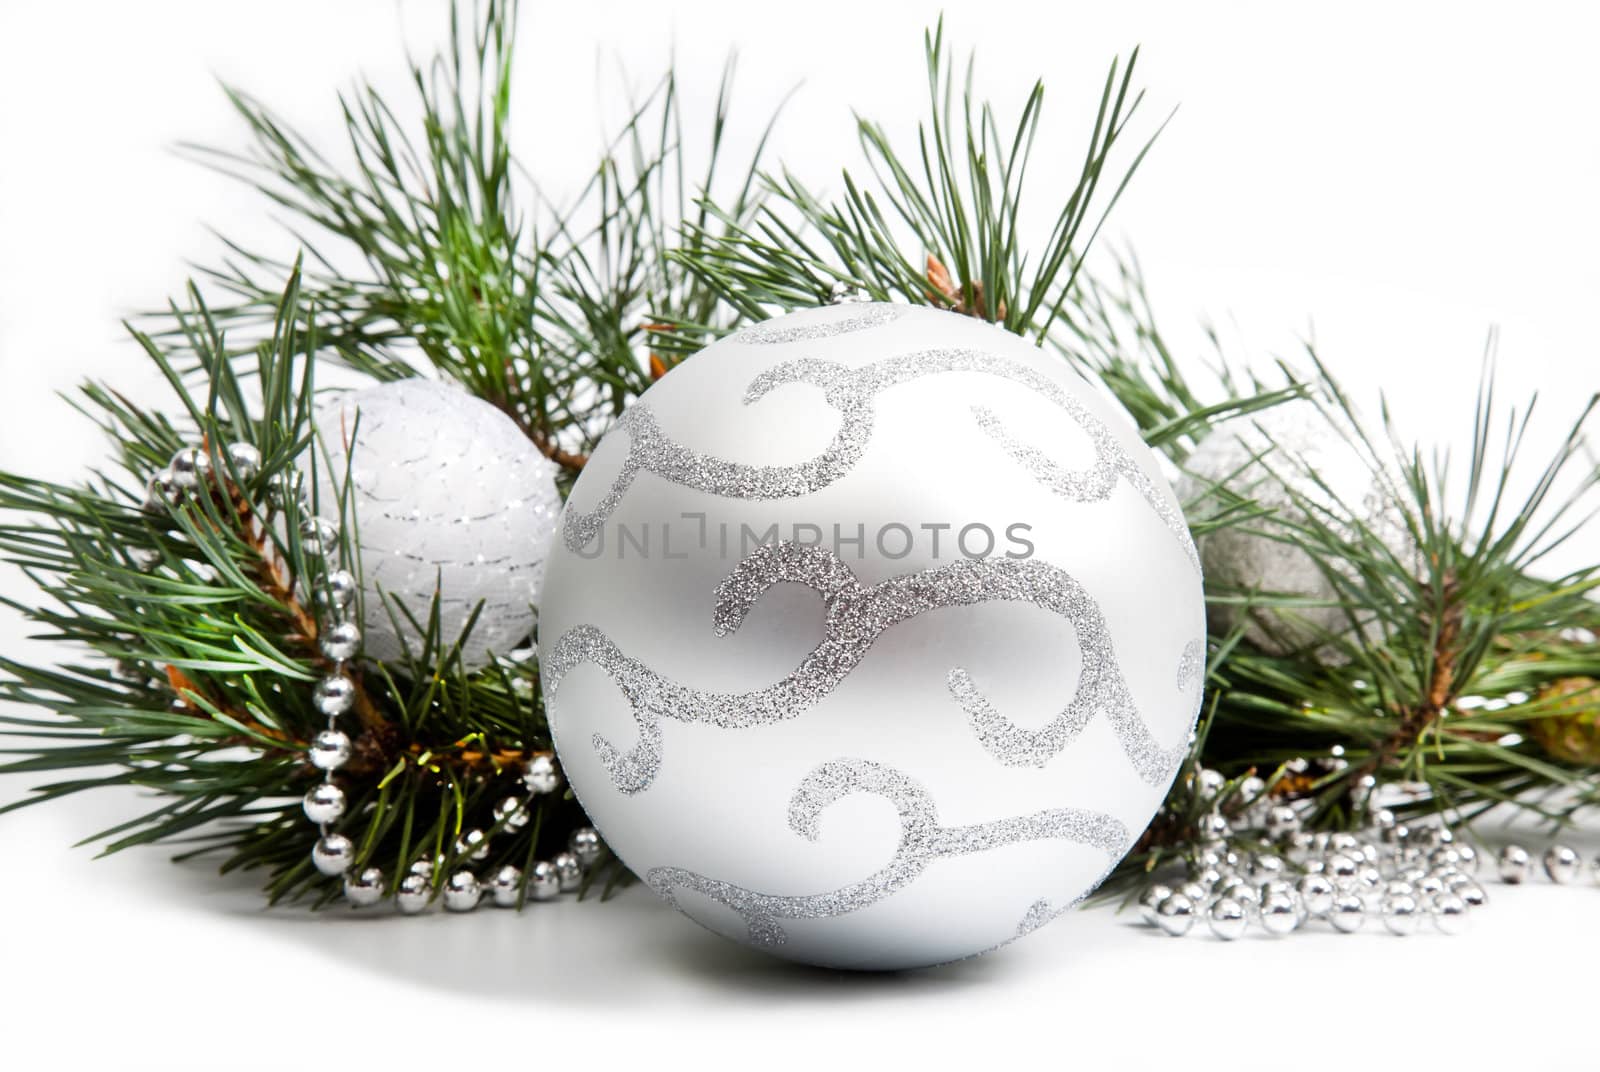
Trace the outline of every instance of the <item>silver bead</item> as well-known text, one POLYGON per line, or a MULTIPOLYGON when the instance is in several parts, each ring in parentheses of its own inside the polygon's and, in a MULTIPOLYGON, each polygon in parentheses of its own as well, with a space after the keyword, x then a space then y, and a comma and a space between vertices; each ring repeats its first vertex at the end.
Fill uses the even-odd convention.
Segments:
POLYGON ((1268 811, 1265 827, 1268 836, 1274 838, 1285 838, 1299 831, 1300 825, 1299 815, 1290 805, 1275 805, 1268 811))
POLYGON ((495 823, 507 831, 518 831, 525 827, 531 817, 531 813, 522 800, 514 797, 505 797, 494 806, 493 813, 495 823))
POLYGON ((1328 843, 1331 850, 1336 853, 1341 853, 1354 856, 1358 854, 1361 844, 1358 838, 1347 832, 1335 832, 1330 835, 1328 843))
POLYGON ((522 872, 513 865, 504 865, 489 879, 488 888, 496 905, 502 907, 515 907, 519 897, 522 881, 522 872))
POLYGON ((1477 851, 1471 845, 1459 841, 1453 848, 1460 859, 1459 865, 1462 871, 1471 875, 1476 875, 1480 869, 1481 858, 1477 851))
POLYGON ((1239 902, 1231 898, 1224 897, 1214 902, 1207 915, 1211 931, 1222 941, 1233 941, 1244 935, 1247 925, 1247 913, 1245 907, 1239 902))
POLYGON ((1394 878, 1387 882, 1385 888, 1386 895, 1395 896, 1415 896, 1417 891, 1410 881, 1400 878, 1394 878))
POLYGON ((1470 908, 1484 907, 1488 902, 1487 894, 1477 882, 1470 882, 1451 891, 1458 897, 1470 908))
POLYGON ((557 873, 560 892, 573 892, 581 887, 583 875, 583 868, 576 855, 570 852, 563 852, 557 854, 551 861, 557 873))
POLYGON ((1174 893, 1174 889, 1162 884, 1155 884, 1146 888, 1141 895, 1138 902, 1139 912, 1142 920, 1149 925, 1157 925, 1157 911, 1160 904, 1174 893))
POLYGON ((1387 835, 1396 825, 1396 818, 1392 810, 1385 808, 1379 808, 1372 812, 1369 818, 1369 825, 1387 835))
POLYGON ((312 765, 322 770, 334 770, 343 766, 350 759, 351 743, 347 735, 340 731, 331 729, 319 732, 313 739, 308 752, 308 757, 312 765))
POLYGON ((183 448, 173 455, 169 469, 173 481, 179 489, 192 490, 198 487, 209 475, 212 463, 209 455, 206 451, 196 448, 183 448))
POLYGON ((573 831, 569 839, 569 848, 583 866, 587 867, 597 859, 601 851, 602 845, 599 835, 592 827, 582 827, 573 831))
POLYGON ((1202 767, 1197 773, 1195 783, 1197 793, 1204 797, 1214 797, 1220 792, 1226 783, 1224 776, 1217 770, 1202 767))
POLYGON ((132 547, 127 552, 130 562, 137 571, 144 573, 150 572, 163 560, 160 552, 150 548, 140 547, 132 547))
POLYGON ((1284 871, 1284 864, 1281 857, 1268 854, 1258 854, 1252 859, 1251 873, 1257 884, 1281 878, 1284 871))
POLYGON ((1226 887, 1223 891, 1222 896, 1236 901, 1243 905, 1247 912, 1254 912, 1259 906, 1261 898, 1258 889, 1244 882, 1237 882, 1226 887))
POLYGON ((1498 870, 1502 882, 1509 884, 1519 884, 1527 879, 1532 860, 1525 848, 1515 845, 1507 845, 1501 850, 1498 860, 1498 870))
POLYGON ((1258 800, 1266 790, 1265 782, 1259 777, 1251 775, 1241 781, 1237 789, 1237 793, 1241 802, 1248 804, 1258 800))
POLYGON ((1196 908, 1194 903, 1187 897, 1180 893, 1175 893, 1163 900, 1157 908, 1157 921, 1161 930, 1169 936, 1179 937, 1187 933, 1193 925, 1196 908))
POLYGON ((1220 871, 1214 868, 1208 868, 1197 872, 1192 876, 1193 882, 1209 890, 1217 889, 1222 880, 1222 875, 1220 871))
POLYGON ((530 897, 536 901, 545 901, 553 899, 560 893, 561 881, 554 864, 549 861, 537 861, 529 873, 528 888, 530 897))
POLYGON ((1337 882, 1355 879, 1360 867, 1353 858, 1342 853, 1338 853, 1329 858, 1327 865, 1327 873, 1337 882))
POLYGON ((1193 904, 1198 906, 1209 900, 1211 892, 1208 888, 1196 882, 1190 881, 1182 885, 1176 892, 1188 898, 1193 904))
POLYGON ((321 874, 330 876, 341 875, 350 868, 354 861, 355 847, 350 839, 340 834, 329 834, 320 838, 312 849, 312 863, 321 874))
POLYGON ((1224 858, 1224 853, 1215 848, 1204 848, 1196 855, 1193 862, 1193 870, 1200 871, 1211 869, 1222 870, 1224 858))
POLYGON ((1336 891, 1334 884, 1325 875, 1309 874, 1302 877, 1299 881, 1297 889, 1306 910, 1310 915, 1319 917, 1328 913, 1332 906, 1336 891))
POLYGON ((178 504, 182 497, 182 491, 169 469, 158 472, 152 475, 147 483, 147 493, 143 508, 148 514, 163 514, 178 504))
POLYGON ((379 902, 383 895, 383 872, 377 867, 368 867, 356 874, 346 874, 343 886, 344 895, 347 901, 356 907, 368 907, 379 902))
POLYGON ((1288 893, 1274 891, 1263 894, 1259 910, 1261 926, 1269 934, 1275 937, 1281 937, 1294 931, 1300 922, 1300 908, 1296 898, 1288 893))
POLYGON ((1569 846, 1558 844, 1550 847, 1544 855, 1543 860, 1544 869, 1550 881, 1559 884, 1568 884, 1578 877, 1582 867, 1581 859, 1578 853, 1569 846))
POLYGON ((251 481, 260 473, 261 456, 259 450, 252 444, 244 442, 235 442, 228 445, 226 455, 238 480, 243 483, 251 481))
POLYGON ((553 756, 546 754, 538 754, 531 758, 526 765, 522 781, 531 794, 547 794, 555 791, 560 786, 560 775, 553 756))
POLYGON ((355 696, 355 686, 352 679, 342 674, 335 674, 322 679, 315 688, 313 698, 314 705, 320 713, 330 718, 336 717, 349 711, 354 704, 355 696))
POLYGON ((464 856, 474 861, 481 861, 487 858, 490 848, 488 838, 481 829, 468 829, 462 833, 455 843, 455 852, 457 856, 464 856))
POLYGON ((1365 865, 1358 868, 1356 880, 1361 887, 1368 890, 1376 890, 1383 882, 1381 871, 1372 865, 1365 865))
POLYGON ((324 782, 313 786, 303 798, 303 809, 306 816, 310 821, 319 825, 336 822, 344 815, 346 807, 346 796, 339 787, 331 783, 324 782))
POLYGON ((397 907, 402 914, 412 915, 423 912, 428 906, 432 897, 432 889, 427 876, 413 871, 402 879, 396 893, 397 907))
POLYGON ((1460 853, 1452 847, 1442 846, 1430 852, 1429 863, 1436 869, 1454 869, 1461 863, 1460 853))
POLYGON ((315 587, 315 601, 320 608, 343 610, 349 607, 354 599, 357 587, 353 575, 347 570, 340 569, 329 572, 324 583, 315 587))
POLYGON ((339 538, 338 527, 331 521, 314 515, 309 515, 301 519, 299 530, 302 549, 306 555, 321 556, 337 549, 339 538))
POLYGON ((1414 882, 1419 897, 1426 903, 1445 891, 1443 881, 1438 875, 1430 873, 1422 876, 1414 882))
POLYGON ((453 912, 467 912, 477 907, 482 891, 479 881, 470 871, 457 871, 450 875, 446 882, 443 894, 443 901, 446 909, 453 912))
POLYGON ((327 658, 340 662, 354 658, 359 653, 362 640, 360 627, 354 622, 338 622, 323 630, 319 639, 319 645, 322 652, 327 658))
POLYGON ((1227 838, 1231 833, 1231 827, 1226 818, 1218 812, 1212 811, 1201 817, 1199 821, 1197 831, 1198 839, 1202 842, 1216 842, 1227 838))
POLYGON ((1403 893, 1391 893, 1383 899, 1381 910, 1384 925, 1393 935, 1406 936, 1414 933, 1420 920, 1420 908, 1416 900, 1412 895, 1403 893))
POLYGON ((432 876, 446 859, 441 855, 437 859, 419 858, 410 865, 408 873, 422 876, 431 883, 432 876))
POLYGON ((1467 917, 1468 907, 1461 897, 1446 892, 1433 900, 1432 913, 1435 924, 1440 931, 1449 935, 1458 935, 1464 932, 1468 924, 1467 917))
POLYGON ((1365 921, 1365 907, 1361 898, 1352 894, 1339 894, 1334 899, 1328 917, 1334 928, 1342 933, 1352 933, 1360 929, 1365 921))

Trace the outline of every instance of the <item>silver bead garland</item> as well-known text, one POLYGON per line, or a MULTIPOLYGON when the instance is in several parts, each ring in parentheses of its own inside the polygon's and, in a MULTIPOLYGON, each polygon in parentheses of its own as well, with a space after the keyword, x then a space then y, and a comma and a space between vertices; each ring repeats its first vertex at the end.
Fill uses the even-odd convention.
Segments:
MULTIPOLYGON (((1194 825, 1196 836, 1186 852, 1187 876, 1181 883, 1174 875, 1145 887, 1136 902, 1143 923, 1175 937, 1191 933, 1196 919, 1204 919, 1216 939, 1234 942, 1256 925, 1269 936, 1282 936, 1320 920, 1339 933, 1355 933, 1376 919, 1389 934, 1408 937, 1427 919, 1440 934, 1455 935, 1465 932, 1474 913, 1488 905, 1489 897, 1476 878, 1483 858, 1445 823, 1400 823, 1391 810, 1375 806, 1376 782, 1369 774, 1358 780, 1354 797, 1367 822, 1361 832, 1311 833, 1302 831, 1302 814, 1295 804, 1268 801, 1265 782, 1251 775, 1230 786, 1219 773, 1203 769, 1192 773, 1186 785, 1205 810, 1194 825)), ((1568 845, 1554 844, 1538 859, 1549 882, 1568 885, 1586 873, 1582 856, 1568 845)), ((1534 874, 1535 858, 1522 846, 1511 844, 1500 849, 1496 862, 1499 879, 1509 886, 1524 883, 1534 874)), ((1298 775, 1311 771, 1308 761, 1297 761, 1287 769, 1298 775)), ((1600 883, 1600 859, 1593 866, 1595 882, 1600 883)), ((1344 761, 1336 754, 1331 764, 1336 770, 1344 761)))
MULTIPOLYGON (((358 586, 354 575, 336 562, 343 541, 338 524, 314 514, 299 474, 284 472, 266 488, 268 505, 278 510, 297 503, 302 516, 296 531, 318 620, 318 647, 333 666, 312 689, 312 706, 328 721, 307 746, 306 759, 323 777, 303 796, 302 811, 319 832, 310 857, 320 875, 342 877, 344 899, 354 907, 372 907, 383 900, 388 882, 383 870, 372 866, 354 870, 358 848, 350 838, 333 829, 346 814, 347 798, 333 777, 351 759, 353 743, 338 721, 355 707, 357 688, 350 667, 362 652, 362 630, 352 616, 358 586)), ((603 845, 594 829, 581 826, 570 835, 569 850, 534 865, 526 879, 519 868, 506 864, 485 882, 469 869, 454 870, 445 880, 440 896, 447 911, 464 912, 474 909, 486 895, 499 906, 516 907, 525 887, 528 899, 544 901, 581 887, 584 870, 598 858, 603 845)), ((557 791, 562 781, 553 756, 540 752, 528 761, 521 776, 527 797, 508 796, 495 805, 491 830, 465 829, 455 844, 457 862, 481 862, 490 856, 490 839, 502 832, 519 832, 531 821, 531 798, 557 791)), ((166 469, 149 478, 143 510, 163 516, 211 479, 218 466, 208 449, 197 446, 177 450, 166 469)), ((417 860, 393 887, 396 906, 403 915, 425 912, 435 899, 434 877, 448 861, 444 858, 417 860)), ((260 476, 261 454, 253 444, 238 442, 227 445, 219 458, 239 484, 260 476)), ((161 552, 137 547, 129 552, 130 564, 146 573, 161 563, 161 552)), ((115 680, 138 684, 149 677, 137 664, 118 664, 111 672, 115 680)))

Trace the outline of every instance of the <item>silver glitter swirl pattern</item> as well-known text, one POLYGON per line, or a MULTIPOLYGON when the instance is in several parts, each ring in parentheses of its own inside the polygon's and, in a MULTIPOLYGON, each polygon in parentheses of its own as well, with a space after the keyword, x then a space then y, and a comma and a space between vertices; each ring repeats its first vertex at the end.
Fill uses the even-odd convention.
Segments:
POLYGON ((817 323, 790 325, 782 321, 761 323, 742 329, 729 336, 730 341, 752 345, 771 345, 824 339, 869 329, 894 321, 904 313, 905 307, 883 304, 871 304, 848 316, 836 318, 817 323))
POLYGON ((1184 744, 1163 749, 1146 726, 1122 674, 1103 615, 1081 584, 1059 567, 1029 559, 965 560, 864 586, 838 555, 821 546, 782 541, 755 548, 719 585, 715 594, 714 629, 718 637, 733 634, 757 601, 776 583, 799 583, 816 590, 825 600, 824 637, 793 671, 774 685, 744 693, 705 692, 667 678, 627 655, 594 625, 579 625, 561 636, 542 663, 550 696, 555 697, 568 673, 581 664, 595 663, 615 682, 629 705, 639 732, 637 744, 623 752, 599 733, 591 741, 615 785, 625 793, 636 793, 651 785, 662 763, 663 718, 736 730, 793 718, 826 697, 864 658, 879 634, 930 609, 1003 601, 1028 603, 1067 619, 1075 628, 1082 664, 1075 695, 1065 710, 1041 729, 1020 728, 994 707, 963 668, 952 669, 946 682, 984 748, 1005 764, 1041 766, 1065 748, 1097 714, 1108 718, 1124 753, 1143 781, 1157 785, 1178 767, 1184 744))
POLYGON ((628 436, 628 452, 610 487, 591 511, 567 508, 562 533, 568 549, 579 551, 597 536, 640 472, 652 473, 675 484, 719 496, 751 500, 793 499, 827 487, 854 469, 870 441, 875 423, 874 398, 882 391, 929 376, 960 372, 990 375, 1023 385, 1061 409, 1091 440, 1095 459, 1083 470, 1068 470, 1007 434, 995 413, 983 407, 972 407, 980 427, 1018 464, 1049 491, 1072 502, 1101 502, 1110 496, 1119 478, 1127 481, 1167 528, 1197 572, 1200 561, 1183 516, 1098 417, 1054 380, 1023 364, 971 349, 929 349, 893 357, 854 370, 835 362, 806 358, 782 363, 758 375, 748 387, 743 402, 751 405, 781 386, 802 383, 823 389, 825 401, 842 415, 838 432, 818 456, 793 465, 748 465, 689 450, 661 430, 649 405, 640 401, 623 414, 611 432, 628 436))
MULTIPOLYGON (((677 892, 688 889, 730 908, 745 921, 752 943, 770 947, 784 944, 788 938, 779 921, 835 917, 860 910, 889 897, 911 883, 934 860, 977 853, 1016 843, 1055 839, 1086 845, 1104 852, 1114 862, 1128 849, 1131 838, 1125 825, 1107 814, 1070 808, 1049 809, 1015 817, 964 826, 946 827, 939 824, 935 803, 922 785, 895 769, 865 760, 845 758, 823 763, 804 778, 791 799, 788 818, 792 831, 810 841, 818 840, 820 815, 833 803, 856 792, 887 798, 897 809, 902 833, 893 858, 880 870, 859 881, 831 891, 797 895, 763 893, 679 867, 655 867, 646 874, 646 882, 669 903, 677 907, 677 892)), ((1022 924, 1032 929, 1047 921, 1031 914, 1022 924)))

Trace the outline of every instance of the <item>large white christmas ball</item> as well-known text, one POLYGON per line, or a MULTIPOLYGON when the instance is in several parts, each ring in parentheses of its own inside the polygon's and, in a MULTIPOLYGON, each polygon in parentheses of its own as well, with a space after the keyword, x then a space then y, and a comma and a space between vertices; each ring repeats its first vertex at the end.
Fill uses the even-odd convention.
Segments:
POLYGON ((455 385, 409 378, 341 394, 317 413, 319 506, 324 517, 337 518, 347 476, 359 561, 365 655, 382 660, 400 659, 404 645, 417 654, 424 639, 397 604, 426 629, 435 596, 439 603, 441 636, 446 645, 456 643, 475 610, 478 615, 460 653, 469 670, 484 666, 494 654, 506 654, 532 633, 545 558, 560 509, 555 468, 504 413, 455 385))
POLYGON ((1187 459, 1178 492, 1186 503, 1196 504, 1203 514, 1216 508, 1209 491, 1219 485, 1272 511, 1271 517, 1216 528, 1199 539, 1199 548, 1208 583, 1231 599, 1247 600, 1255 593, 1291 597, 1294 602, 1281 605, 1213 602, 1209 611, 1216 631, 1224 634, 1242 622, 1245 637, 1263 650, 1277 654, 1320 644, 1325 655, 1338 657, 1325 640, 1351 633, 1351 615, 1341 603, 1338 590, 1316 557, 1297 544, 1293 526, 1306 523, 1308 510, 1323 524, 1368 529, 1398 555, 1411 546, 1397 503, 1393 480, 1356 445, 1355 429, 1309 400, 1297 400, 1229 421, 1210 433, 1187 459))
POLYGON ((548 566, 538 639, 547 710, 566 776, 612 849, 657 892, 711 930, 785 957, 831 967, 889 969, 938 963, 992 949, 1051 920, 1091 890, 1134 842, 1160 802, 1182 758, 1200 700, 1205 630, 1198 562, 1178 505, 1126 415, 1061 361, 997 327, 952 313, 894 305, 850 304, 796 313, 734 334, 692 357, 649 389, 599 445, 570 496, 548 566))

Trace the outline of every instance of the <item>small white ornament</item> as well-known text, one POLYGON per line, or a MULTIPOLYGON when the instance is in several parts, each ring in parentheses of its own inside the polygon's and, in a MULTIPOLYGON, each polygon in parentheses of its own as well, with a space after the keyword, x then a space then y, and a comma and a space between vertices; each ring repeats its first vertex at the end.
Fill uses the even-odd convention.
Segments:
MULTIPOLYGON (((1307 517, 1301 503, 1312 503, 1319 522, 1330 523, 1333 517, 1351 517, 1369 526, 1392 551, 1403 554, 1410 543, 1389 476, 1373 472, 1373 467, 1337 421, 1312 402, 1301 399, 1231 420, 1209 434, 1189 457, 1177 492, 1184 503, 1204 516, 1216 510, 1207 493, 1217 485, 1254 500, 1288 522, 1303 523, 1307 517)), ((1207 581, 1214 589, 1245 595, 1256 592, 1293 596, 1323 606, 1250 607, 1244 622, 1246 639, 1264 650, 1278 655, 1311 644, 1319 637, 1343 635, 1349 631, 1350 617, 1337 603, 1338 593, 1312 555, 1294 544, 1291 531, 1268 517, 1225 526, 1201 537, 1199 544, 1207 581)), ((1213 603, 1209 609, 1216 632, 1226 633, 1247 610, 1237 604, 1213 603)))
POLYGON ((421 640, 402 615, 379 596, 398 601, 425 627, 435 593, 439 592, 442 635, 453 643, 480 602, 484 607, 461 654, 469 670, 485 665, 492 654, 506 654, 532 631, 543 562, 561 502, 555 480, 557 470, 503 412, 457 387, 424 379, 407 379, 344 394, 318 413, 318 506, 322 515, 337 518, 347 471, 355 525, 348 531, 359 546, 365 654, 380 660, 397 660, 403 652, 396 617, 413 651, 421 640))
POLYGON ((614 852, 669 902, 716 932, 791 959, 846 968, 904 968, 952 960, 999 946, 1052 920, 1095 886, 1148 822, 1177 771, 1202 695, 1205 627, 1197 556, 1176 500, 1125 414, 1061 360, 985 322, 931 309, 864 303, 805 311, 743 330, 695 355, 650 388, 600 443, 570 497, 547 570, 539 638, 546 702, 563 772, 614 852))

